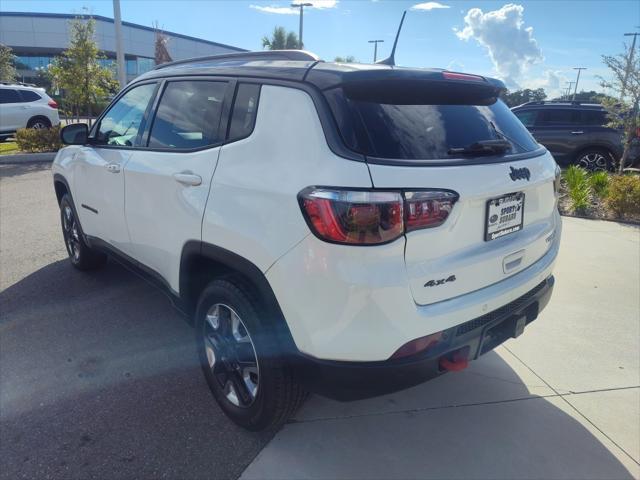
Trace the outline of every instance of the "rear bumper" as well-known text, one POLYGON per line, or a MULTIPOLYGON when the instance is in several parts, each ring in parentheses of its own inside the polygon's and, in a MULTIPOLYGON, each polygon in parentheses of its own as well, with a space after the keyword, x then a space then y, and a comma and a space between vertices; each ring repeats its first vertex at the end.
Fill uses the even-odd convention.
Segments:
POLYGON ((539 313, 548 304, 554 285, 554 277, 550 276, 534 288, 511 302, 495 310, 446 330, 441 344, 426 354, 420 354, 403 359, 371 362, 353 362, 320 360, 301 354, 295 357, 293 363, 297 381, 313 392, 331 398, 344 401, 355 400, 389 393, 411 387, 438 376, 446 372, 440 366, 440 360, 452 352, 469 346, 469 360, 473 360, 493 349, 514 335, 517 320, 524 318, 527 325, 536 319, 539 313))

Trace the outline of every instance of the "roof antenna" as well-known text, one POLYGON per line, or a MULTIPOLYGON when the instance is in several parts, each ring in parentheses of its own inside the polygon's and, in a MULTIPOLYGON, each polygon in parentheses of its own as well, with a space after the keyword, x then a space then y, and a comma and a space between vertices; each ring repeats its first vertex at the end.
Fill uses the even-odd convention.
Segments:
POLYGON ((391 53, 389 57, 385 59, 376 62, 376 64, 382 64, 391 66, 395 66, 395 53, 398 40, 402 27, 406 14, 406 9, 403 13, 401 20, 395 39, 391 53))

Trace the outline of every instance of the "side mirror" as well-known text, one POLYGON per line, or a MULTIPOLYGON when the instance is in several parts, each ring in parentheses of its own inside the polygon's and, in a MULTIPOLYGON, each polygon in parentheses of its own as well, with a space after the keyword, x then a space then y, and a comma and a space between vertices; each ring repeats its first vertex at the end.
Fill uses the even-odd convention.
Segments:
POLYGON ((87 124, 81 123, 76 124, 71 124, 64 127, 60 132, 60 138, 63 144, 68 145, 84 145, 88 143, 88 128, 87 124))

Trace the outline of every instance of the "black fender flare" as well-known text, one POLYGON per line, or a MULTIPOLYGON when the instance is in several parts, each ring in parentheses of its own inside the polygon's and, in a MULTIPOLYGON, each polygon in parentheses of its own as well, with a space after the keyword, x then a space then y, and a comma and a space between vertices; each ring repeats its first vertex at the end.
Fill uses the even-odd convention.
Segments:
POLYGON ((206 242, 196 241, 188 241, 183 248, 181 258, 179 282, 180 295, 184 305, 189 295, 189 277, 188 272, 192 263, 203 257, 223 266, 227 271, 240 276, 254 287, 269 316, 269 321, 277 336, 279 346, 287 356, 299 353, 277 299, 264 273, 252 262, 241 256, 224 248, 206 242))

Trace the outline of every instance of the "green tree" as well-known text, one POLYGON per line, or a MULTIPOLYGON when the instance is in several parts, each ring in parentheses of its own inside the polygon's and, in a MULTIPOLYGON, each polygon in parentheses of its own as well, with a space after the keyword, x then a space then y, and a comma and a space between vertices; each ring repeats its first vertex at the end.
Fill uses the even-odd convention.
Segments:
POLYGON ((534 90, 530 89, 523 89, 512 92, 506 91, 501 97, 509 107, 513 107, 527 102, 536 101, 544 101, 547 97, 546 93, 543 88, 539 88, 534 90))
POLYGON ((340 63, 357 63, 357 61, 354 56, 350 55, 349 55, 345 57, 340 56, 336 56, 334 59, 335 62, 340 63))
POLYGON ((68 49, 60 56, 55 58, 49 70, 54 83, 57 87, 63 89, 66 107, 77 113, 81 110, 91 118, 93 105, 106 96, 115 93, 119 88, 112 69, 101 65, 100 60, 107 58, 100 53, 94 38, 95 32, 95 22, 92 18, 78 17, 70 22, 71 37, 68 49))
POLYGON ((0 81, 5 82, 14 82, 17 77, 17 72, 15 66, 15 56, 14 56, 11 48, 0 43, 0 81))
MULTIPOLYGON (((590 91, 583 91, 576 93, 575 101, 579 102, 588 103, 595 103, 602 104, 606 98, 613 98, 603 93, 592 90, 590 91)), ((554 98, 553 101, 565 101, 573 99, 573 94, 570 94, 568 99, 564 96, 554 98)))
POLYGON ((607 98, 602 102, 608 112, 609 126, 623 130, 624 151, 619 164, 620 173, 625 168, 633 141, 638 137, 640 125, 640 54, 634 57, 629 46, 625 45, 624 52, 614 56, 602 55, 603 63, 609 68, 611 76, 608 80, 601 77, 601 85, 616 95, 619 99, 607 98))
POLYGON ((298 37, 294 32, 289 32, 287 33, 284 27, 277 26, 272 33, 271 37, 265 36, 262 39, 262 44, 263 48, 267 48, 269 50, 296 49, 300 48, 298 37))

